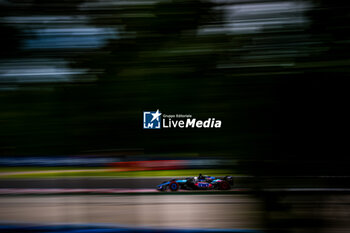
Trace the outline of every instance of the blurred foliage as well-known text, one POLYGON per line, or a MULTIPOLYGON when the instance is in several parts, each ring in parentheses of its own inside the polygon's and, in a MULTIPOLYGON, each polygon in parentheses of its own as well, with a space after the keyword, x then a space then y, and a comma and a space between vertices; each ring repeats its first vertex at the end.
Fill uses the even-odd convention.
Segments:
MULTIPOLYGON (((14 91, 0 91, 0 152, 5 155, 31 155, 76 154, 91 150, 134 148, 144 148, 146 154, 176 152, 198 152, 204 155, 229 155, 239 160, 241 170, 256 174, 344 174, 348 172, 347 143, 348 119, 349 53, 348 18, 348 6, 330 1, 297 1, 305 4, 303 13, 287 9, 285 15, 288 22, 277 27, 265 27, 252 33, 239 33, 225 30, 234 19, 228 19, 226 7, 242 5, 238 3, 207 2, 196 0, 172 0, 155 3, 148 1, 133 2, 117 5, 101 5, 91 1, 32 1, 28 12, 24 6, 1 12, 2 16, 15 15, 85 15, 90 17, 89 24, 98 27, 111 27, 118 32, 116 38, 109 40, 105 46, 91 50, 42 50, 21 52, 20 56, 39 57, 63 57, 71 62, 72 68, 84 68, 97 77, 96 81, 57 83, 22 84, 14 91), (142 111, 157 109, 166 114, 185 113, 200 119, 214 117, 223 121, 222 129, 190 129, 142 130, 142 111), (203 33, 208 28, 215 28, 211 33, 203 33), (303 22, 293 23, 294 16, 303 22)), ((19 36, 3 22, 0 27, 3 31, 9 30, 1 46, 18 38, 25 40, 25 35, 19 36)), ((278 15, 251 15, 248 21, 258 24, 266 19, 277 23, 280 19, 278 15)))

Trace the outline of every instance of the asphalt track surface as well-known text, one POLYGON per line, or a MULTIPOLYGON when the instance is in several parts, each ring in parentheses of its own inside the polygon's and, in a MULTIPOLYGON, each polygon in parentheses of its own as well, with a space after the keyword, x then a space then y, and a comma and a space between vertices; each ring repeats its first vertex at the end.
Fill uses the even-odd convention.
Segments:
POLYGON ((165 180, 170 178, 51 178, 45 178, 41 179, 0 179, 0 188, 135 188, 139 189, 154 188, 160 183, 165 180))
POLYGON ((350 194, 321 194, 317 193, 310 195, 283 195, 280 200, 281 208, 266 208, 266 201, 253 195, 242 194, 230 195, 140 195, 44 195, 18 195, 0 196, 0 226, 28 224, 41 226, 45 225, 88 224, 94 225, 99 224, 111 224, 122 227, 137 227, 141 229, 148 227, 156 229, 241 229, 251 230, 255 229, 259 230, 268 229, 283 229, 289 232, 329 232, 346 233, 350 232, 350 224, 349 220, 350 212, 349 208, 350 194))
POLYGON ((89 195, 73 194, 58 195, 54 193, 50 195, 18 195, 18 189, 84 189, 130 189, 137 191, 143 189, 154 189, 156 185, 171 178, 78 178, 32 179, 0 179, 0 189, 13 189, 14 195, 0 195, 0 223, 71 224, 69 223, 113 224, 137 227, 193 228, 250 229, 261 229, 267 215, 278 222, 291 219, 292 224, 284 227, 299 229, 307 224, 318 232, 350 232, 349 209, 350 198, 349 191, 343 192, 343 188, 349 190, 350 183, 349 177, 269 177, 257 179, 252 177, 235 177, 235 188, 253 188, 257 187, 272 188, 289 188, 288 192, 277 195, 267 192, 267 196, 262 196, 238 192, 211 195, 213 194, 196 192, 192 193, 178 192, 174 195, 164 195, 158 192, 145 194, 141 193, 134 195, 108 195, 104 193, 97 195, 89 195), (267 214, 266 203, 276 202, 281 203, 275 208, 269 208, 267 214), (307 187, 315 190, 312 192, 290 192, 290 190, 299 188, 305 191, 307 187), (341 192, 321 192, 320 188, 325 190, 336 189, 341 192))
MULTIPOLYGON (((0 188, 20 188, 24 189, 29 188, 39 188, 46 189, 50 188, 73 189, 93 189, 110 188, 133 189, 155 189, 157 185, 164 181, 169 180, 169 177, 165 178, 90 178, 68 178, 59 177, 55 178, 29 179, 0 179, 0 188)), ((259 179, 252 177, 235 177, 234 180, 235 183, 234 188, 299 188, 350 188, 350 177, 273 177, 259 178, 259 179)))
POLYGON ((115 196, 105 195, 87 195, 57 196, 12 196, 0 198, 0 218, 2 222, 11 223, 36 223, 45 224, 62 223, 66 224, 75 223, 85 223, 116 224, 130 226, 166 227, 175 228, 228 228, 251 229, 259 229, 261 221, 260 219, 261 213, 259 201, 248 195, 178 195, 174 196, 164 195, 115 196))

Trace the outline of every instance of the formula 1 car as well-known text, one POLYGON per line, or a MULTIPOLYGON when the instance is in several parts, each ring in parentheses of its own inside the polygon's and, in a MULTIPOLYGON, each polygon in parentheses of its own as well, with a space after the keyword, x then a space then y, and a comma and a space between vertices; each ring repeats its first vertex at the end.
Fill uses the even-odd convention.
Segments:
POLYGON ((179 189, 190 190, 229 190, 234 185, 233 178, 232 176, 219 177, 215 177, 199 174, 199 176, 197 177, 189 177, 182 179, 172 179, 169 181, 165 181, 161 183, 161 184, 157 186, 157 190, 162 191, 170 190, 171 191, 178 191, 179 189))

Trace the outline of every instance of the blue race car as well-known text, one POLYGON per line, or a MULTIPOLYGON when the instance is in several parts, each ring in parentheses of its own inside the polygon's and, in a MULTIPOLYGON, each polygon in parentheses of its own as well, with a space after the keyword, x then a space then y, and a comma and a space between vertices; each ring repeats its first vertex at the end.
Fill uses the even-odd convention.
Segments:
POLYGON ((219 177, 215 177, 199 174, 199 176, 197 177, 189 177, 182 179, 172 179, 169 181, 165 181, 161 183, 161 184, 157 186, 157 190, 162 191, 170 190, 171 191, 178 191, 179 189, 190 190, 229 190, 234 185, 233 178, 232 176, 219 177))

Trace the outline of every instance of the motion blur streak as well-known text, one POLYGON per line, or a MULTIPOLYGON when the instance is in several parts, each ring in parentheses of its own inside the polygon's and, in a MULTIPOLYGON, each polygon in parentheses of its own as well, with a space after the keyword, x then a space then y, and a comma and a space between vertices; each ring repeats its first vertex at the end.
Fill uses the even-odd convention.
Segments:
MULTIPOLYGON (((263 204, 253 197, 248 195, 173 195, 119 196, 76 196, 32 196, 4 197, 0 198, 0 217, 3 222, 30 223, 42 224, 55 223, 115 223, 127 226, 138 226, 180 228, 228 228, 251 229, 262 229, 266 217, 262 212, 263 204)), ((283 232, 286 227, 292 232, 299 232, 303 228, 313 232, 347 232, 349 225, 346 215, 348 214, 349 195, 327 195, 311 196, 306 194, 298 196, 287 195, 282 199, 283 205, 273 210, 274 218, 279 220, 278 229, 283 232), (294 218, 294 223, 287 221, 290 217, 294 218), (286 212, 287 208, 291 212, 286 212)))
MULTIPOLYGON (((1 1, 0 28, 5 36, 1 38, 0 93, 1 122, 7 122, 1 128, 1 153, 7 155, 60 155, 110 149, 133 148, 143 148, 152 153, 184 152, 229 155, 248 166, 241 166, 245 173, 249 172, 255 162, 268 161, 273 168, 280 162, 294 162, 301 152, 301 158, 314 162, 313 154, 340 151, 342 138, 326 136, 336 135, 331 126, 320 131, 318 125, 333 118, 331 111, 340 108, 346 104, 343 88, 347 85, 349 72, 348 45, 349 39, 343 31, 348 28, 347 22, 346 5, 335 4, 330 1, 253 1, 187 0, 159 1, 152 0, 134 1, 105 1, 75 0, 67 2, 42 0, 38 1, 1 1), (189 113, 198 118, 216 117, 223 121, 222 130, 188 130, 184 133, 174 129, 165 137, 143 131, 137 124, 141 110, 158 108, 170 113, 189 113), (320 141, 326 148, 314 151, 320 141), (337 81, 329 82, 335 72, 337 81), (304 120, 300 118, 301 113, 308 118, 304 120), (299 135, 306 128, 308 133, 299 135), (294 137, 299 139, 295 146, 294 137), (314 101, 315 96, 321 101, 314 101), (306 136, 315 133, 312 137, 306 136)), ((317 172, 322 172, 329 163, 327 159, 317 159, 317 172)), ((336 173, 344 170, 343 163, 333 161, 337 166, 336 173)), ((276 167, 284 172, 296 172, 282 168, 276 167)))
POLYGON ((258 201, 251 197, 242 195, 233 196, 229 195, 170 195, 156 196, 149 195, 145 196, 64 196, 32 197, 4 197, 0 198, 0 218, 3 222, 42 223, 115 223, 133 226, 170 227, 174 228, 237 228, 256 229, 261 228, 259 221, 260 210, 258 201))
POLYGON ((107 222, 155 226, 262 229, 273 232, 349 232, 348 194, 350 170, 349 124, 350 78, 350 3, 331 0, 70 0, 0 0, 0 153, 5 159, 0 161, 1 188, 68 188, 146 188, 160 179, 193 176, 200 174, 244 176, 243 183, 238 179, 238 185, 248 185, 252 195, 242 196, 231 195, 217 196, 188 195, 128 196, 5 196, 0 197, 0 221, 51 222, 107 222), (169 114, 189 114, 198 119, 216 118, 223 122, 221 128, 142 130, 142 112, 156 110, 169 114), (126 178, 115 182, 109 176, 126 178), (182 165, 169 166, 175 160, 182 165))

